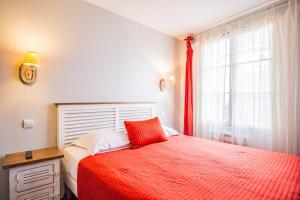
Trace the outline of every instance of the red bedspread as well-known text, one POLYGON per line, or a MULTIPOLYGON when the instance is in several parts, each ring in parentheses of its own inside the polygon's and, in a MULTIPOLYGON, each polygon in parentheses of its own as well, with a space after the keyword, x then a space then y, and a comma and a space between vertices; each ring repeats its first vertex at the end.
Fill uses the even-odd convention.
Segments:
POLYGON ((135 150, 129 149, 112 152, 87 157, 80 161, 78 168, 78 194, 79 200, 109 199, 181 199, 233 199, 237 200, 244 199, 300 199, 300 157, 232 145, 184 136, 171 137, 168 141, 149 145, 135 150))

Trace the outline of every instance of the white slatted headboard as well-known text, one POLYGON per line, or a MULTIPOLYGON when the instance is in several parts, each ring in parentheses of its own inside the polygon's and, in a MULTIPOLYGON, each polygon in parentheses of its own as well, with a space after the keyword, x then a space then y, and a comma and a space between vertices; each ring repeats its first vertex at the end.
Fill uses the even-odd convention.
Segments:
POLYGON ((70 145, 72 141, 87 133, 102 129, 124 130, 124 120, 141 120, 148 119, 155 116, 155 103, 151 102, 146 103, 57 103, 57 119, 58 125, 57 140, 57 144, 60 149, 62 149, 66 146, 70 145))

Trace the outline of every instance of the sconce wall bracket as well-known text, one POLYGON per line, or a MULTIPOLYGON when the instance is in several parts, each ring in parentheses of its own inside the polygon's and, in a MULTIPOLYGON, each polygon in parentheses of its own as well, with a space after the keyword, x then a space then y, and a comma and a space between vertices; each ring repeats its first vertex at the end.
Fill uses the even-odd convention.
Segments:
POLYGON ((32 65, 24 64, 22 64, 19 69, 19 75, 20 79, 24 84, 29 85, 33 84, 36 80, 37 74, 37 67, 32 65))
POLYGON ((162 92, 167 88, 167 84, 165 79, 161 79, 159 83, 160 91, 162 91, 162 92))

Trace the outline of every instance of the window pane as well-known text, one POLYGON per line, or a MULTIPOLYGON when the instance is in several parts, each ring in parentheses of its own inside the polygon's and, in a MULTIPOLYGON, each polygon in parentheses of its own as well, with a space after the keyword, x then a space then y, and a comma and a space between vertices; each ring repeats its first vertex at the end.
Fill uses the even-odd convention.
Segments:
POLYGON ((270 92, 270 62, 271 61, 268 60, 260 62, 255 62, 244 64, 240 64, 236 66, 236 69, 234 74, 235 82, 235 92, 240 93, 253 93, 266 92, 270 92))
POLYGON ((237 55, 236 56, 236 63, 242 63, 254 61, 256 60, 257 61, 265 59, 270 59, 270 41, 268 36, 268 32, 271 27, 269 26, 261 26, 254 29, 255 30, 248 31, 246 30, 237 35, 237 45, 235 51, 239 54, 237 55))
POLYGON ((224 67, 227 65, 229 65, 229 39, 224 37, 209 42, 205 44, 202 59, 204 69, 205 68, 209 68, 224 67))

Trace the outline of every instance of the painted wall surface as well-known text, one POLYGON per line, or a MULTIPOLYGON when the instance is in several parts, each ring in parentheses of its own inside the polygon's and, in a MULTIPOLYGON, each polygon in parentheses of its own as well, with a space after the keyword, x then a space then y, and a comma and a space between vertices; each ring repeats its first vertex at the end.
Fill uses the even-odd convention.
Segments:
POLYGON ((172 74, 178 76, 177 49, 177 40, 121 17, 81 0, 0 0, 0 164, 0 200, 8 199, 8 170, 2 170, 3 156, 8 153, 52 146, 56 146, 56 111, 55 102, 127 101, 157 101, 157 112, 165 124, 177 128, 179 127, 179 121, 177 108, 179 102, 177 97, 179 93, 176 87, 165 92, 160 92, 158 85, 161 78, 172 74), (27 86, 21 83, 18 77, 18 66, 28 50, 39 51, 42 65, 39 69, 37 82, 31 86, 27 86), (23 119, 34 119, 36 124, 34 129, 23 129, 21 125, 23 119))

